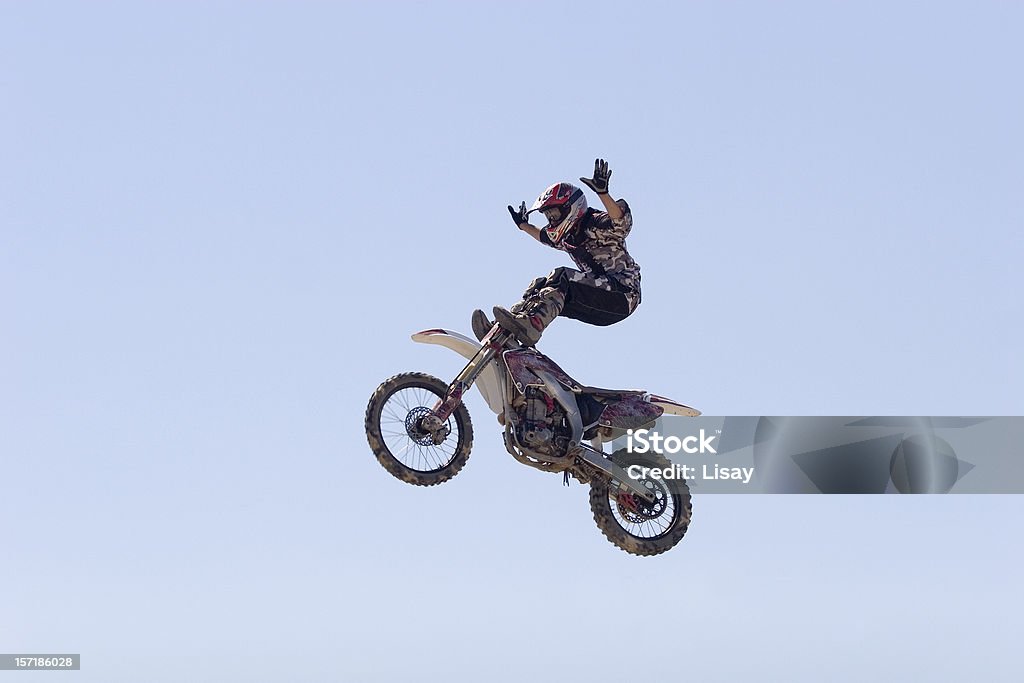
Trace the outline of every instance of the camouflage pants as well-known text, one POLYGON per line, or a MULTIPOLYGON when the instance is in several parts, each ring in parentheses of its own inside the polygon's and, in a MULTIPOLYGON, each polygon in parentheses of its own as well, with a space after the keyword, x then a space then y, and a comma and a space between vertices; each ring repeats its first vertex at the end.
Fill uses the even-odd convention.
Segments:
POLYGON ((599 276, 565 267, 558 267, 547 276, 534 279, 523 295, 523 300, 512 307, 512 312, 521 312, 538 317, 545 327, 557 316, 572 318, 592 325, 605 326, 613 324, 629 316, 640 302, 640 292, 624 291, 606 276, 599 276))

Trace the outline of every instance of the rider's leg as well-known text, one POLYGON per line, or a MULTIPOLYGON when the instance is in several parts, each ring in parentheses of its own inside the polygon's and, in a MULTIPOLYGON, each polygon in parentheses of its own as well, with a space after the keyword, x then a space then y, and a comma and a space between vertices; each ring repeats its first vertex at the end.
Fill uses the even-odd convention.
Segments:
MULTIPOLYGON (((524 292, 521 300, 509 308, 511 313, 520 313, 527 301, 534 297, 545 287, 550 276, 541 276, 533 280, 524 292)), ((476 337, 481 341, 491 329, 494 323, 488 319, 485 313, 482 310, 478 309, 473 312, 471 319, 471 326, 476 337)))
POLYGON ((580 282, 574 282, 569 285, 565 308, 561 313, 562 317, 572 318, 595 326, 607 326, 618 322, 629 316, 636 307, 632 304, 636 297, 622 291, 610 290, 580 282))
POLYGON ((639 291, 625 291, 606 276, 599 276, 560 266, 546 277, 535 279, 524 294, 524 299, 507 310, 495 307, 494 312, 498 323, 515 334, 522 344, 529 346, 536 344, 545 328, 558 316, 574 318, 586 323, 601 326, 611 325, 629 316, 640 302, 639 291))
POLYGON ((538 342, 543 331, 561 312, 565 305, 565 294, 556 287, 545 287, 529 299, 513 306, 511 311, 495 306, 493 312, 498 323, 503 327, 513 333, 520 342, 526 346, 532 346, 538 342))

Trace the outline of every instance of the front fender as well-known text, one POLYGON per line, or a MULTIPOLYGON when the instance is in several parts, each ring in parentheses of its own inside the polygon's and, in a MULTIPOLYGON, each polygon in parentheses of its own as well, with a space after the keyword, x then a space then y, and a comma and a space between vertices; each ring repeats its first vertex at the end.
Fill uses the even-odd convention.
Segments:
MULTIPOLYGON (((441 345, 454 351, 468 360, 472 359, 483 346, 478 342, 457 332, 440 328, 436 328, 415 333, 411 337, 413 341, 420 343, 441 345)), ((495 359, 481 373, 476 380, 475 385, 482 395, 489 407, 495 414, 500 415, 504 412, 505 378, 504 373, 500 372, 500 367, 495 359)))

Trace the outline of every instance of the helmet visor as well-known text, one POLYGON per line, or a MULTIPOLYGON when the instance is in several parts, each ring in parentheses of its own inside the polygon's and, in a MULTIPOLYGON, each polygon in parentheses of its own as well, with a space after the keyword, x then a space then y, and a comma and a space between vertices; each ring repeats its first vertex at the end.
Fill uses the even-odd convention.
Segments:
POLYGON ((557 206, 551 206, 541 210, 548 222, 548 227, 556 226, 564 217, 566 212, 565 207, 557 206))

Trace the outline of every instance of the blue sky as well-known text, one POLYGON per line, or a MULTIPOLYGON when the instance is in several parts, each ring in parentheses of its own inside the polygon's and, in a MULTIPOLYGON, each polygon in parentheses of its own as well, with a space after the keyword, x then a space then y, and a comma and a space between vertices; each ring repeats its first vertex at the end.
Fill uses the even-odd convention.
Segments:
POLYGON ((590 518, 585 489, 521 467, 503 453, 498 426, 477 395, 470 399, 477 441, 467 469, 446 486, 422 491, 393 480, 374 461, 362 433, 363 409, 372 390, 390 374, 417 369, 449 379, 462 365, 442 349, 411 344, 409 333, 437 325, 468 331, 472 309, 512 303, 530 279, 566 262, 513 228, 504 206, 534 199, 547 184, 588 174, 596 156, 610 160, 613 194, 629 200, 635 218, 629 248, 643 270, 644 302, 630 319, 607 329, 559 320, 541 347, 587 384, 645 388, 720 415, 1024 415, 1020 269, 1024 174, 1021 7, 1012 3, 503 3, 102 3, 6 3, 0 7, 0 354, 0 461, 3 465, 0 651, 83 653, 81 680, 339 681, 620 679, 651 663, 707 680, 863 680, 867 677, 1010 680, 1022 597, 1017 575, 1022 506, 1019 497, 843 498, 724 496, 695 499, 694 524, 681 546, 659 559, 630 558, 604 541, 590 518))

